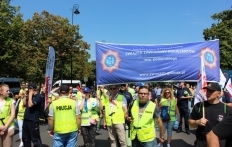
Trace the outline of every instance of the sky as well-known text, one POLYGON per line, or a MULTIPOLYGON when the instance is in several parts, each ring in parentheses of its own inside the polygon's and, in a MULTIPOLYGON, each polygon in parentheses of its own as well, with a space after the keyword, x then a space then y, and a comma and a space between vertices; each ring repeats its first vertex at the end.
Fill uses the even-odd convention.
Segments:
POLYGON ((84 41, 91 45, 89 52, 91 56, 90 61, 96 59, 95 48, 95 43, 96 41, 121 44, 163 44, 182 43, 204 41, 203 34, 203 30, 211 27, 211 24, 218 22, 211 19, 211 15, 230 9, 232 5, 232 0, 142 0, 75 0, 11 0, 11 6, 20 6, 20 12, 23 16, 24 20, 31 19, 35 12, 40 13, 45 10, 54 15, 59 15, 70 20, 70 25, 72 22, 72 9, 75 4, 79 4, 80 15, 73 15, 73 25, 80 25, 80 33, 83 37, 84 41))

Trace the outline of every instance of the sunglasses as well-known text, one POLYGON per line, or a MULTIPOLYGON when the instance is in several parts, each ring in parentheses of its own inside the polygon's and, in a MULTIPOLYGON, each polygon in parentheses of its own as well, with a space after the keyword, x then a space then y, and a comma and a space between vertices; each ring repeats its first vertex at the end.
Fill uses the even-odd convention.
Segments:
POLYGON ((110 88, 110 90, 116 90, 116 88, 110 88))
POLYGON ((170 92, 165 92, 165 94, 170 94, 170 92))
POLYGON ((139 95, 148 95, 148 93, 139 93, 139 95))

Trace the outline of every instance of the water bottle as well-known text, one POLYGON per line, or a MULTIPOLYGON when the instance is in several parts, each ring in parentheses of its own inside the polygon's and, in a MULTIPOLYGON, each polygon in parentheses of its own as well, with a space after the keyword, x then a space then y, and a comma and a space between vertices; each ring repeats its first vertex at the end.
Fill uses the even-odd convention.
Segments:
POLYGON ((177 130, 179 126, 178 117, 176 115, 176 121, 174 123, 174 127, 173 125, 174 130, 177 130))

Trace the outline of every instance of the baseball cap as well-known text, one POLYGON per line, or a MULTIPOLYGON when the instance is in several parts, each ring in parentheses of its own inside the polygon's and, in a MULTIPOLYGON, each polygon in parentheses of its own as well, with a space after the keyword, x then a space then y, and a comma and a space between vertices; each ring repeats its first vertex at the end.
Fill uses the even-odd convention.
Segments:
POLYGON ((136 82, 136 86, 139 86, 140 87, 145 85, 145 83, 141 82, 137 83, 136 82))
POLYGON ((61 93, 68 93, 69 91, 69 86, 65 85, 61 85, 60 88, 59 88, 61 93))
POLYGON ((210 83, 208 86, 203 88, 204 89, 208 89, 214 91, 221 91, 221 86, 217 83, 210 83))
POLYGON ((86 86, 83 90, 84 93, 88 93, 92 91, 87 87, 86 86))
POLYGON ((37 87, 38 86, 34 83, 29 83, 28 85, 28 89, 36 89, 37 87))

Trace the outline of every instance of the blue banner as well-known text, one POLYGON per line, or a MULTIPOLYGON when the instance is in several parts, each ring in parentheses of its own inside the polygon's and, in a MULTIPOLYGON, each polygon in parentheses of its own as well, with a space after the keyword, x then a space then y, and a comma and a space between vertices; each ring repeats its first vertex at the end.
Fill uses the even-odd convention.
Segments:
POLYGON ((151 45, 117 44, 110 43, 96 42, 96 58, 97 80, 97 85, 106 84, 111 84, 128 83, 137 82, 160 81, 178 81, 182 80, 189 81, 197 81, 199 73, 201 62, 200 56, 204 57, 207 79, 209 81, 220 81, 220 74, 219 69, 220 69, 219 46, 219 40, 211 40, 213 41, 201 42, 185 43, 179 44, 151 45))

